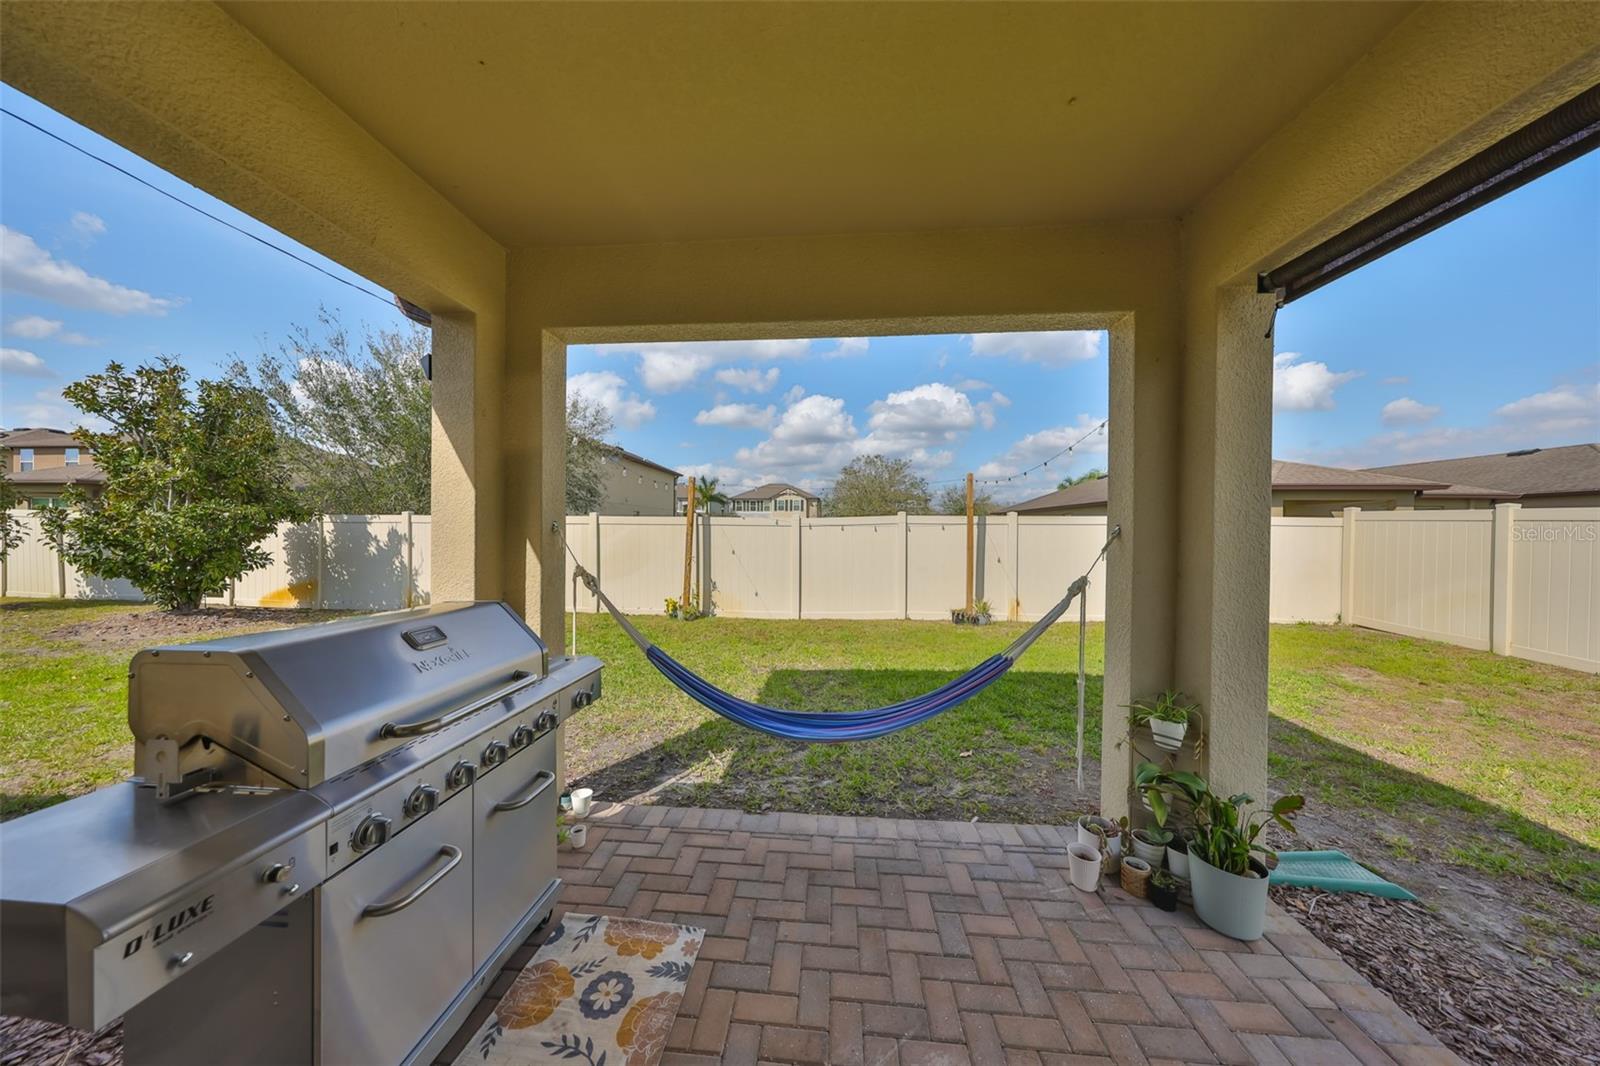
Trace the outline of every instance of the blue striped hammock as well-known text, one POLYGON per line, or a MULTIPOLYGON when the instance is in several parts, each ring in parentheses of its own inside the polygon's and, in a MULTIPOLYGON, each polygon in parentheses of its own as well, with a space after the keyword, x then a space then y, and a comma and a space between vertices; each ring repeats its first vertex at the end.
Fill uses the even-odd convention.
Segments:
MULTIPOLYGON (((1027 649, 1078 599, 1081 621, 1085 615, 1083 596, 1088 586, 1088 573, 1073 582, 1062 599, 1008 647, 958 677, 921 696, 873 709, 843 712, 800 712, 759 705, 720 689, 688 669, 642 635, 600 589, 597 580, 572 555, 577 576, 661 674, 682 691, 712 711, 742 726, 784 739, 812 742, 839 742, 872 739, 921 723, 975 696, 1004 676, 1027 649)), ((1080 624, 1079 723, 1081 735, 1083 692, 1083 630, 1080 624)), ((1088 571, 1092 572, 1120 530, 1114 527, 1088 571)))

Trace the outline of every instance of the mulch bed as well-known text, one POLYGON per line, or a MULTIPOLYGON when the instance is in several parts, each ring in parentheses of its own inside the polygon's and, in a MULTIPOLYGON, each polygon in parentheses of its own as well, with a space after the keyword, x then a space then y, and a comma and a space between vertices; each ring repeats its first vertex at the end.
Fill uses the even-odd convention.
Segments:
POLYGON ((187 612, 171 612, 155 609, 111 614, 51 630, 50 636, 105 648, 143 647, 152 644, 193 642, 247 629, 278 629, 350 616, 345 612, 247 607, 216 607, 187 612))
POLYGON ((1600 1008, 1573 990, 1585 980, 1559 958, 1540 968, 1497 959, 1491 969, 1480 945, 1417 902, 1391 900, 1360 894, 1332 894, 1312 889, 1272 888, 1274 899, 1371 982, 1466 1061, 1488 1064, 1523 1062, 1590 1064, 1600 1062, 1600 1008))
POLYGON ((111 1024, 97 1033, 90 1033, 36 1020, 0 1016, 0 1066, 116 1066, 122 1062, 122 1025, 120 1021, 111 1024))

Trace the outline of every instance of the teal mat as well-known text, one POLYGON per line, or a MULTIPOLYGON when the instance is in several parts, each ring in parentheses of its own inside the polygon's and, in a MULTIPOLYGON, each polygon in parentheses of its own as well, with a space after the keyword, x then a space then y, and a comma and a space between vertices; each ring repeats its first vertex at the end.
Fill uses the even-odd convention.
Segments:
POLYGON ((1278 866, 1270 873, 1269 882, 1275 884, 1302 887, 1314 887, 1335 892, 1356 892, 1403 900, 1415 900, 1416 896, 1404 888, 1387 881, 1337 850, 1322 851, 1278 852, 1278 866))

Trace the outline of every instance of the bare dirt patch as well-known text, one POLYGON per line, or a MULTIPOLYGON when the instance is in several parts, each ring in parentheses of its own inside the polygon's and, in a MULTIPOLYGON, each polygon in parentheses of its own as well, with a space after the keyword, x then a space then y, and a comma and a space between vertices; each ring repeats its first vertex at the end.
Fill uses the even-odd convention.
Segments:
MULTIPOLYGON (((155 644, 201 641, 224 635, 288 628, 347 616, 345 612, 244 607, 208 608, 192 612, 173 612, 151 609, 104 615, 51 630, 46 636, 95 647, 100 650, 135 649, 155 644)), ((17 604, 0 605, 0 611, 16 610, 17 604)))

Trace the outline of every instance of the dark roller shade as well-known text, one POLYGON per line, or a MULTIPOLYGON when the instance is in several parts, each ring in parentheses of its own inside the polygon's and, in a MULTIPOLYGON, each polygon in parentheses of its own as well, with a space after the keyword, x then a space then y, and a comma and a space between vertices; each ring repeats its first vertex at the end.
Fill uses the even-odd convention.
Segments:
POLYGON ((1259 276, 1258 291, 1279 293, 1282 303, 1290 302, 1600 146, 1600 86, 1594 86, 1372 215, 1290 261, 1259 276))

